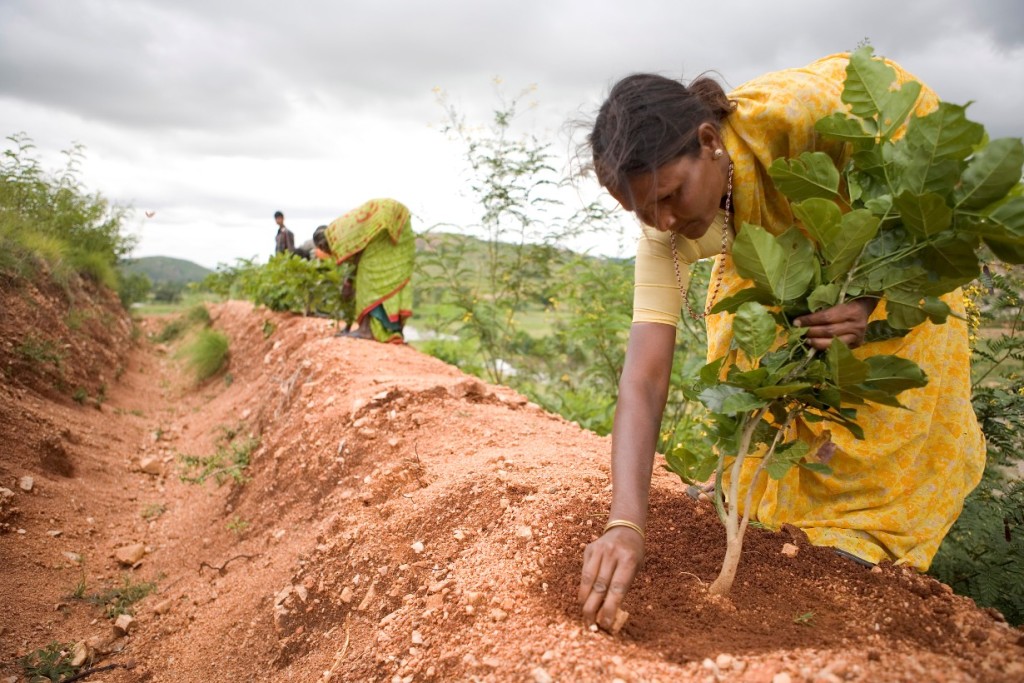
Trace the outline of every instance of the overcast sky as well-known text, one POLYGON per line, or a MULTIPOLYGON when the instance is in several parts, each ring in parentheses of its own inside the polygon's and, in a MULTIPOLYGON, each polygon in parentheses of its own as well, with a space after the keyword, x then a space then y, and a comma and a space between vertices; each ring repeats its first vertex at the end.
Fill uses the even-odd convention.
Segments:
POLYGON ((273 211, 281 209, 300 242, 315 228, 369 198, 392 195, 412 208, 419 229, 438 223, 469 225, 479 216, 466 192, 467 175, 460 145, 440 132, 444 117, 435 89, 440 87, 471 122, 484 123, 502 91, 508 97, 535 83, 534 107, 523 114, 518 124, 551 144, 561 166, 572 148, 564 122, 592 114, 614 80, 634 71, 654 71, 687 79, 712 69, 732 88, 765 71, 802 65, 827 54, 851 49, 865 38, 954 103, 974 101, 969 113, 995 137, 1024 135, 1024 0, 761 0, 702 2, 683 0, 520 0, 513 2, 434 0, 291 0, 0 0, 0 133, 26 132, 53 167, 60 151, 78 141, 88 148, 83 177, 88 187, 135 209, 128 226, 142 238, 135 254, 180 256, 210 267, 242 257, 267 257, 273 249, 273 211))

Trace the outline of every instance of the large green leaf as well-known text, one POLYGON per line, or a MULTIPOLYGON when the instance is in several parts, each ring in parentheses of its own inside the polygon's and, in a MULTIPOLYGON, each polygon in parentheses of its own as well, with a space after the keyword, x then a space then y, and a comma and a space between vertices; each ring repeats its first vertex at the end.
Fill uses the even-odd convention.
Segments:
POLYGON ((834 203, 820 199, 812 199, 793 205, 793 211, 818 245, 826 261, 824 275, 825 281, 833 281, 850 270, 864 246, 875 236, 879 226, 879 219, 866 209, 858 209, 843 215, 834 203))
POLYGON ((814 312, 836 305, 841 289, 841 285, 834 283, 828 283, 816 287, 807 298, 807 304, 811 311, 814 312))
POLYGON ((778 189, 792 201, 801 201, 812 198, 835 199, 838 195, 840 176, 832 158, 823 152, 805 152, 795 159, 775 159, 769 168, 769 174, 778 189))
POLYGON ((700 401, 712 412, 729 415, 756 409, 766 405, 765 401, 741 388, 728 385, 718 385, 702 391, 699 396, 700 401))
POLYGON ((911 232, 924 237, 928 237, 949 228, 952 222, 952 212, 941 195, 931 193, 920 195, 905 191, 897 195, 894 202, 894 206, 900 213, 904 223, 911 232))
POLYGON ((904 141, 909 146, 923 151, 929 165, 940 159, 952 159, 963 160, 973 153, 975 147, 983 139, 984 127, 965 118, 966 107, 945 102, 940 102, 936 110, 925 116, 911 119, 904 141))
POLYGON ((972 229, 977 229, 984 239, 986 243, 999 258, 1009 263, 1019 264, 1024 262, 1024 197, 1015 196, 988 213, 982 220, 972 222, 972 229))
POLYGON ((739 365, 735 364, 730 366, 727 374, 728 384, 736 386, 750 391, 767 383, 769 372, 767 368, 756 368, 749 370, 741 370, 739 365))
POLYGON ((872 58, 872 48, 861 48, 852 54, 846 71, 847 75, 841 99, 850 105, 853 115, 868 119, 877 117, 882 138, 887 140, 903 124, 912 110, 921 90, 921 84, 915 81, 909 81, 896 88, 896 72, 881 60, 872 58))
POLYGON ((885 320, 877 320, 869 323, 865 335, 865 343, 885 341, 892 339, 904 337, 909 333, 909 329, 898 329, 893 327, 885 320))
POLYGON ((766 307, 756 302, 748 302, 740 306, 733 321, 733 335, 738 346, 751 359, 758 359, 770 350, 776 338, 776 321, 766 307))
POLYGON ((754 394, 760 398, 769 400, 785 396, 791 396, 807 389, 813 386, 810 382, 795 382, 790 384, 769 386, 762 387, 752 390, 754 394))
POLYGON ((837 338, 833 339, 826 353, 826 357, 828 361, 832 382, 840 388, 861 383, 867 378, 869 369, 866 363, 856 358, 845 344, 837 338))
POLYGON ((808 454, 810 446, 806 442, 799 440, 779 445, 766 464, 766 470, 771 478, 777 480, 782 478, 791 468, 808 454))
POLYGON ((851 113, 862 118, 873 118, 883 110, 890 95, 891 89, 896 80, 895 71, 881 61, 873 58, 873 49, 869 47, 859 49, 852 53, 846 71, 846 77, 842 94, 842 101, 850 105, 851 113))
POLYGON ((922 296, 911 289, 906 290, 898 289, 886 290, 886 306, 887 316, 886 320, 892 328, 909 330, 924 322, 928 317, 921 304, 922 296))
POLYGON ((777 239, 759 226, 744 224, 734 242, 732 254, 737 270, 741 276, 752 280, 759 289, 770 293, 780 302, 795 299, 804 295, 815 273, 813 262, 813 246, 796 228, 792 228, 777 239))
POLYGON ((937 240, 920 253, 920 262, 930 274, 926 282, 918 286, 918 291, 924 295, 940 295, 948 293, 978 277, 980 273, 978 258, 974 250, 975 242, 968 236, 957 236, 949 239, 937 240))
POLYGON ((746 288, 729 297, 720 300, 713 306, 710 312, 713 314, 724 312, 734 313, 741 305, 747 302, 754 301, 766 305, 773 305, 775 302, 770 290, 763 290, 756 288, 746 288))
POLYGON ((825 252, 828 263, 824 272, 825 280, 834 281, 845 275, 853 266, 866 244, 874 238, 878 231, 880 224, 879 218, 866 209, 859 209, 843 214, 839 228, 839 233, 827 244, 825 252))
POLYGON ((906 408, 896 397, 892 392, 871 388, 865 385, 858 385, 844 388, 842 395, 843 399, 846 403, 861 404, 869 401, 892 407, 901 408, 906 408))
POLYGON ((675 473, 687 484, 695 484, 707 481, 716 468, 718 459, 716 454, 709 448, 694 450, 685 447, 674 449, 665 455, 667 469, 675 473))
POLYGON ((699 372, 699 379, 705 384, 710 385, 718 383, 721 368, 726 358, 723 356, 703 366, 699 372))
POLYGON ((908 359, 893 355, 878 355, 866 358, 864 361, 869 367, 868 377, 864 384, 873 389, 885 391, 895 394, 909 389, 924 387, 928 382, 927 375, 917 364, 908 359))
POLYGON ((815 125, 815 129, 825 137, 836 139, 851 143, 858 149, 872 145, 877 134, 874 120, 851 117, 841 112, 837 112, 830 116, 818 120, 815 125))
POLYGON ((961 178, 961 186, 955 191, 956 208, 967 209, 981 209, 1004 197, 1021 179, 1021 171, 1024 164, 1024 144, 1019 138, 1003 138, 992 141, 971 159, 961 178))
POLYGON ((932 150, 908 145, 904 141, 900 141, 893 156, 893 173, 898 180, 897 184, 900 190, 915 194, 936 193, 947 197, 958 184, 963 167, 963 161, 956 159, 935 157, 932 150))

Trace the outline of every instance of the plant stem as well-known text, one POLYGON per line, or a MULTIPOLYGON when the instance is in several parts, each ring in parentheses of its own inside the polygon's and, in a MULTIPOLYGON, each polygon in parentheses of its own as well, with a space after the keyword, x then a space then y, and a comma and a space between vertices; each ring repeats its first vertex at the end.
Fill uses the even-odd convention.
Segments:
MULTIPOLYGON (((726 553, 720 574, 710 586, 708 591, 713 595, 725 596, 730 590, 735 576, 742 550, 742 534, 740 530, 738 516, 738 493, 740 476, 744 462, 749 450, 753 434, 769 407, 765 406, 759 409, 751 416, 747 416, 743 425, 737 455, 731 467, 730 475, 729 504, 725 521, 727 540, 726 553)), ((720 478, 716 482, 716 496, 721 487, 720 478)), ((720 471, 724 460, 723 456, 720 460, 720 471)))

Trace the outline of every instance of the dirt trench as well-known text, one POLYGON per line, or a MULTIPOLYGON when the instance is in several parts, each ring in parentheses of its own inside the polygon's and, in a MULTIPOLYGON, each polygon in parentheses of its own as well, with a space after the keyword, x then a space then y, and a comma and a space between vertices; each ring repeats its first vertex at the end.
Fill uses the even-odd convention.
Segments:
MULTIPOLYGON (((214 325, 232 340, 228 372, 197 388, 183 373, 172 349, 141 340, 125 356, 124 370, 97 410, 8 381, 0 391, 0 485, 14 492, 0 509, 0 603, 0 676, 16 676, 18 657, 51 641, 91 643, 99 664, 118 667, 91 675, 89 681, 804 681, 1024 681, 1024 635, 932 579, 893 566, 872 572, 789 534, 751 530, 731 602, 711 602, 704 593, 724 552, 724 533, 709 505, 686 498, 677 479, 656 471, 646 564, 626 602, 630 620, 618 637, 582 628, 574 598, 583 546, 599 533, 609 503, 608 441, 543 411, 508 388, 489 386, 411 348, 333 337, 324 321, 274 314, 233 301, 212 308, 214 325), (259 436, 244 483, 182 482, 182 456, 212 454, 226 434, 259 436), (135 605, 135 622, 117 639, 100 607, 69 596, 84 579, 85 594, 126 581, 155 583, 156 591, 135 605), (131 567, 114 558, 128 545, 144 553, 131 567), (790 541, 800 547, 796 558, 780 554, 790 541), (30 492, 18 487, 25 475, 34 477, 30 492)), ((162 322, 146 320, 142 332, 155 332, 162 322)))

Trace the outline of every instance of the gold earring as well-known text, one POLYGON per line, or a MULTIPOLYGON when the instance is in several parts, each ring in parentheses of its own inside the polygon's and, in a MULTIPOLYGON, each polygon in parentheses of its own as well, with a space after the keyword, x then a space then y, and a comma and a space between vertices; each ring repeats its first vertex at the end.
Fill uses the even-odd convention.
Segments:
POLYGON ((720 148, 716 148, 713 153, 713 157, 714 159, 718 159, 722 157, 724 153, 722 149, 720 148))

